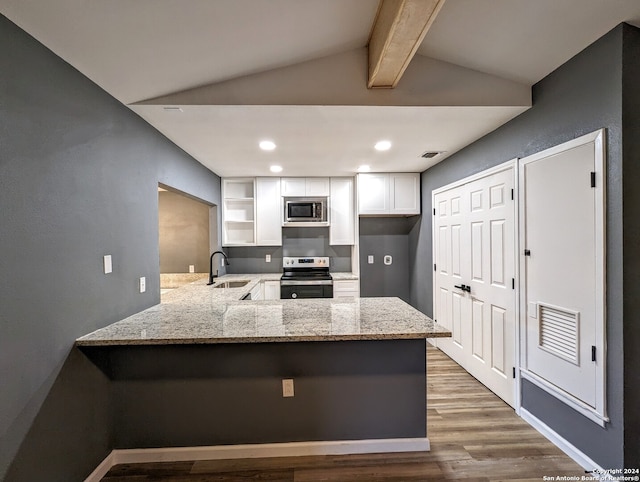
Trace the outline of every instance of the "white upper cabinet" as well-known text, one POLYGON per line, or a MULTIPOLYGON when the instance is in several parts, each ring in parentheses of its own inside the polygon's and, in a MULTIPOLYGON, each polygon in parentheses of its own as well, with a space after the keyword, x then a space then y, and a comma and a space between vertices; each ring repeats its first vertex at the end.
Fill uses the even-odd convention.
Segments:
POLYGON ((317 197, 325 197, 330 195, 330 178, 319 177, 315 178, 281 178, 281 195, 285 197, 298 197, 302 196, 317 197))
POLYGON ((255 184, 253 178, 228 178, 223 180, 222 188, 223 206, 222 214, 223 222, 223 246, 229 246, 255 245, 255 201, 254 196, 255 184))
POLYGON ((389 184, 390 214, 408 215, 419 214, 421 210, 420 201, 420 177, 419 173, 396 173, 389 175, 389 184))
POLYGON ((282 209, 280 188, 281 186, 279 178, 269 177, 256 179, 256 244, 259 246, 278 246, 282 245, 282 209))
POLYGON ((330 183, 330 245, 355 245, 355 219, 354 196, 354 182, 353 178, 331 178, 330 183))
POLYGON ((420 173, 368 173, 358 175, 358 214, 363 215, 413 215, 420 214, 420 173))

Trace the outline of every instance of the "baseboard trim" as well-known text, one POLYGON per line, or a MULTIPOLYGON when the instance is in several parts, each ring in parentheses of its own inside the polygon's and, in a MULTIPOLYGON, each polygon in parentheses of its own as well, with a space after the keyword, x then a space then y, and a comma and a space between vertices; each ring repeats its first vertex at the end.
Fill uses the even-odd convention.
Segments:
POLYGON ((100 482, 100 481, 116 463, 114 461, 114 451, 112 451, 94 470, 85 480, 85 482, 100 482))
POLYGON ((594 461, 568 441, 561 436, 542 421, 526 409, 522 407, 520 409, 520 417, 524 420, 576 462, 583 467, 585 471, 594 472, 593 476, 601 480, 613 481, 616 480, 609 475, 605 478, 600 479, 599 475, 608 473, 594 461))
POLYGON ((298 442, 210 446, 153 448, 145 449, 114 449, 84 482, 99 482, 112 466, 125 463, 173 462, 191 460, 217 460, 224 459, 259 458, 316 455, 340 455, 353 454, 430 451, 430 444, 428 438, 379 439, 336 441, 298 442))

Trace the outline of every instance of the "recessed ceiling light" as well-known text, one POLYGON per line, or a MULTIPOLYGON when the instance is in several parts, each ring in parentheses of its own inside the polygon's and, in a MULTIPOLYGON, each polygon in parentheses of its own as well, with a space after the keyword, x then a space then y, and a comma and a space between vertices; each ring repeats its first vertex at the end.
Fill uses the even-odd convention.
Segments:
POLYGON ((270 171, 276 173, 282 172, 283 169, 282 166, 277 165, 274 165, 270 166, 270 171))
POLYGON ((384 151, 389 150, 391 146, 391 142, 387 140, 380 140, 382 141, 378 141, 375 145, 374 148, 379 151, 384 151))
POLYGON ((358 167, 357 171, 360 172, 369 172, 370 170, 370 166, 368 165, 362 165, 358 167))
POLYGON ((264 141, 260 141, 259 146, 262 150, 271 151, 275 149, 276 148, 276 144, 272 141, 268 140, 262 140, 264 141))

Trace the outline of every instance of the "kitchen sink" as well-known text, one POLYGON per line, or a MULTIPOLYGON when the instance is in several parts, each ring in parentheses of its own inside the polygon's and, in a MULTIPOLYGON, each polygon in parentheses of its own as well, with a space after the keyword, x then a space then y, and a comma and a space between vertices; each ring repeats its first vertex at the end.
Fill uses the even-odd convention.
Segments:
POLYGON ((251 281, 248 280, 234 280, 230 281, 227 281, 221 282, 213 286, 213 288, 237 288, 242 287, 246 285, 251 281))

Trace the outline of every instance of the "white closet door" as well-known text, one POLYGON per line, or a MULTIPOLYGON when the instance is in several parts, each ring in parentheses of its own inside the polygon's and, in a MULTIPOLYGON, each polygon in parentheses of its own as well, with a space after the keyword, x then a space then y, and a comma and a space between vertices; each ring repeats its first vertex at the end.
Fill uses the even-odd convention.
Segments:
POLYGON ((515 238, 514 214, 515 204, 511 197, 514 181, 513 169, 509 168, 474 180, 466 184, 438 193, 434 196, 434 248, 436 268, 435 283, 435 317, 439 323, 452 331, 452 339, 439 339, 437 346, 513 407, 515 401, 514 379, 512 373, 515 362, 515 293, 513 284, 515 276, 515 238))
POLYGON ((593 143, 589 143, 531 161, 523 160, 522 175, 524 182, 523 248, 527 250, 527 256, 523 251, 526 279, 526 360, 527 370, 567 392, 592 407, 596 407, 596 363, 592 359, 592 347, 596 347, 596 322, 598 297, 596 270, 597 266, 596 243, 597 236, 595 215, 596 191, 591 185, 590 174, 595 171, 593 143))

